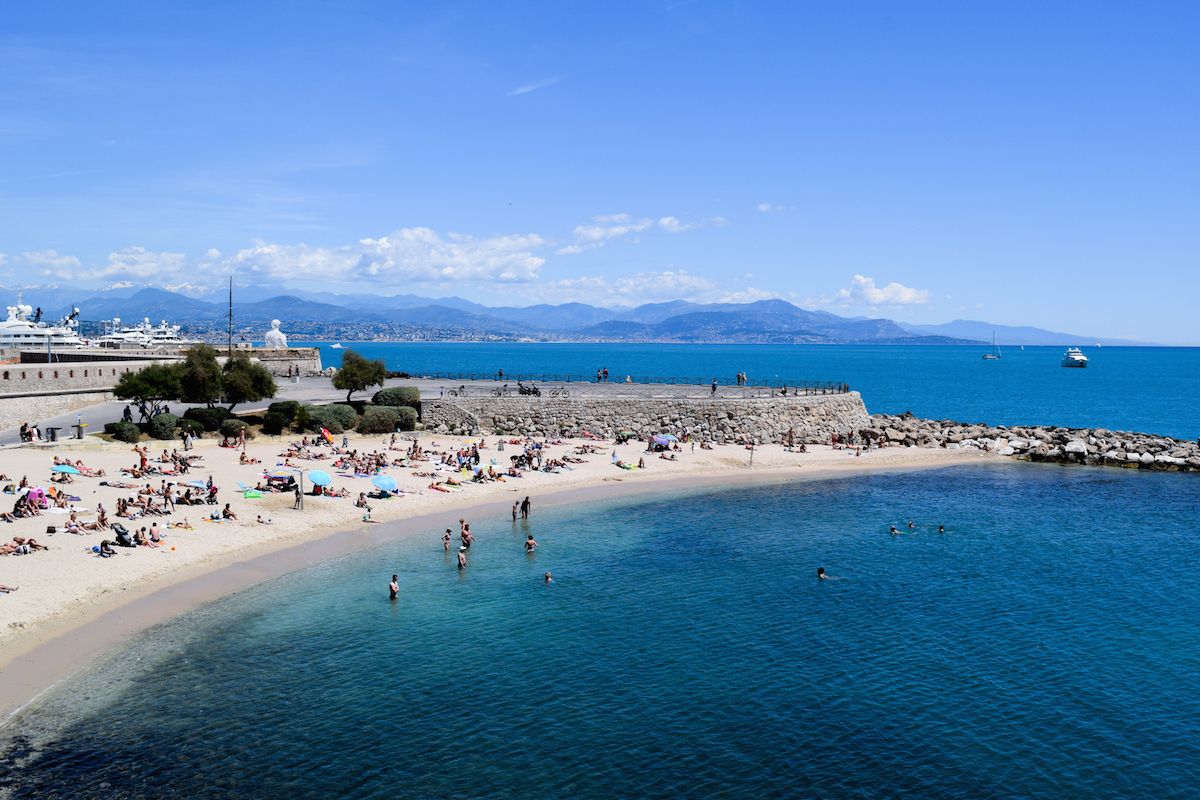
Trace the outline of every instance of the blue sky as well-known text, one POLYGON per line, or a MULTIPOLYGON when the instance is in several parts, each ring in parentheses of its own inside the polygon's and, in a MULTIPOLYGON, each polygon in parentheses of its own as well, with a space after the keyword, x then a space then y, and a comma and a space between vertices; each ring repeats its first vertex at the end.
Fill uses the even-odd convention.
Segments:
POLYGON ((808 307, 921 322, 967 318, 1169 342, 1200 343, 1192 306, 1200 293, 1200 80, 1200 7, 1193 4, 675 3, 48 3, 6 7, 0 50, 0 283, 100 286, 129 282, 204 289, 233 272, 246 282, 297 288, 461 296, 488 303, 585 302, 616 305, 677 298, 711 300, 783 297, 808 307))

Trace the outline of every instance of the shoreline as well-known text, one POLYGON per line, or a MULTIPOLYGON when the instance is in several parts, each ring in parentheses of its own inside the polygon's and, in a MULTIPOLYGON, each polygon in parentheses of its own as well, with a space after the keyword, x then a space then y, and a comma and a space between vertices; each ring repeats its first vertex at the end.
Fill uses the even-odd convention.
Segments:
MULTIPOLYGON (((0 684, 0 730, 8 726, 60 684, 86 670, 139 635, 182 614, 253 586, 336 557, 361 551, 408 536, 440 529, 449 515, 472 516, 503 515, 509 512, 513 489, 391 519, 378 525, 320 527, 314 536, 286 536, 224 552, 197 563, 185 565, 120 586, 80 614, 66 608, 32 630, 9 637, 0 650, 0 668, 7 679, 0 684)), ((719 471, 709 470, 685 474, 653 475, 634 480, 609 476, 559 485, 537 486, 537 508, 577 504, 583 500, 617 500, 678 490, 731 490, 763 485, 817 481, 877 473, 919 471, 1001 460, 966 451, 942 451, 933 458, 920 456, 931 451, 898 448, 891 453, 908 457, 817 463, 811 471, 798 471, 804 464, 719 471)))

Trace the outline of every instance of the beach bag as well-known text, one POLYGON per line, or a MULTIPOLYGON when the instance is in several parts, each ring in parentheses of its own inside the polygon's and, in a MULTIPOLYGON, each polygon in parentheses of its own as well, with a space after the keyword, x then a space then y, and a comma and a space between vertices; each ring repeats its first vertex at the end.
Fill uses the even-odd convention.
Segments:
POLYGON ((115 522, 110 525, 111 530, 118 534, 129 536, 129 530, 119 522, 115 522))
POLYGON ((46 534, 56 534, 57 530, 56 526, 52 525, 46 527, 46 534))

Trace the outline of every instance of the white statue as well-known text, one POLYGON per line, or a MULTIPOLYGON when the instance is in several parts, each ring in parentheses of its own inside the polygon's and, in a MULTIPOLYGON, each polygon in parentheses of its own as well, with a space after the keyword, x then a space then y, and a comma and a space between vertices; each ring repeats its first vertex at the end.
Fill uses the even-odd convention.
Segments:
POLYGON ((281 321, 274 318, 271 322, 271 330, 266 333, 265 338, 265 347, 272 349, 283 349, 288 347, 286 335, 280 329, 281 321))

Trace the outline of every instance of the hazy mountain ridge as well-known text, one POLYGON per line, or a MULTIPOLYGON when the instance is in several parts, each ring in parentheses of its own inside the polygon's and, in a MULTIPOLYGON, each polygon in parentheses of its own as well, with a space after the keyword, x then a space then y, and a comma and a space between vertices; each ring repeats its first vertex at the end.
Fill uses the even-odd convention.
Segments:
MULTIPOLYGON (((1143 343, 1103 337, 1072 335, 1030 327, 996 325, 982 321, 962 320, 936 325, 916 325, 883 318, 844 317, 825 311, 803 309, 779 298, 742 304, 721 303, 703 304, 683 300, 649 303, 628 309, 611 309, 578 303, 491 307, 456 297, 429 298, 416 295, 374 295, 300 291, 274 295, 269 287, 235 287, 233 309, 235 325, 257 327, 277 318, 284 320, 284 328, 315 334, 320 329, 334 336, 353 338, 371 325, 409 335, 427 330, 433 339, 472 334, 509 338, 623 341, 806 343, 971 344, 989 343, 994 330, 1000 345, 1057 345, 1098 342, 1115 345, 1134 345, 1143 343)), ((89 292, 63 287, 25 288, 25 302, 42 306, 48 319, 56 319, 78 306, 83 320, 168 320, 198 328, 222 329, 228 314, 228 288, 190 295, 153 287, 123 286, 89 292)))

